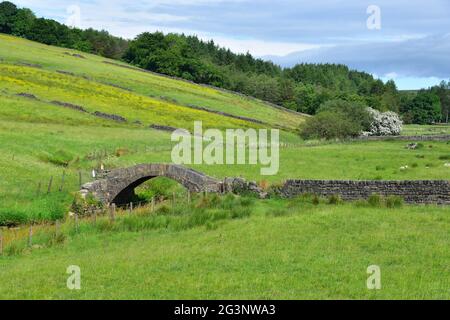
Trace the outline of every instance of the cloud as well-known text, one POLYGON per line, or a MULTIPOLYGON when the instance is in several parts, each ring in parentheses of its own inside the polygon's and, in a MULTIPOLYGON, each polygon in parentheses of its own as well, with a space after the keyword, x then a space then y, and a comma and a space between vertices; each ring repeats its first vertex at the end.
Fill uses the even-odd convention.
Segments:
POLYGON ((432 77, 445 78, 450 77, 450 61, 449 57, 450 49, 450 34, 443 34, 424 37, 419 39, 413 39, 404 41, 355 44, 337 46, 315 49, 291 54, 284 57, 269 57, 274 61, 285 66, 291 66, 297 63, 303 62, 314 63, 342 63, 359 70, 363 70, 372 73, 382 75, 400 77, 432 77))
POLYGON ((38 15, 64 22, 68 21, 67 8, 72 4, 81 8, 79 25, 84 28, 104 29, 115 35, 132 38, 145 31, 175 32, 196 35, 205 40, 214 39, 216 43, 229 48, 236 52, 249 52, 257 56, 268 56, 276 62, 287 65, 299 62, 338 62, 385 77, 406 78, 448 78, 450 74, 448 35, 442 35, 443 30, 450 30, 450 0, 376 0, 281 0, 177 0, 145 0, 137 1, 115 0, 11 0, 19 5, 31 8, 38 15), (369 30, 366 23, 368 18, 367 8, 374 3, 380 8, 381 30, 369 30))

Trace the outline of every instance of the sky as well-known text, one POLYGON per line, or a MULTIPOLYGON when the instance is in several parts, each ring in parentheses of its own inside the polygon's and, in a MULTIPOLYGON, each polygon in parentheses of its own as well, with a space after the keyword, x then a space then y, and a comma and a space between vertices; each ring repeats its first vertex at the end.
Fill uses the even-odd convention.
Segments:
POLYGON ((83 28, 105 29, 114 35, 130 39, 145 31, 175 32, 196 35, 205 40, 213 39, 218 44, 240 53, 249 52, 255 56, 270 60, 283 66, 291 66, 301 62, 334 63, 344 63, 355 69, 368 72, 383 80, 394 79, 400 89, 416 89, 430 86, 450 78, 450 0, 444 0, 326 0, 185 0, 142 0, 138 1, 108 0, 11 0, 19 6, 31 8, 38 16, 54 19, 62 23, 83 28))

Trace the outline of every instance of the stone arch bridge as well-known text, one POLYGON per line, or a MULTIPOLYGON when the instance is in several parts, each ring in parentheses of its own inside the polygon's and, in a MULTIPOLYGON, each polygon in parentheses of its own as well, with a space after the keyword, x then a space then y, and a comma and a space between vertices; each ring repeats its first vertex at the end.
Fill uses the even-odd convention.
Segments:
POLYGON ((141 164, 132 167, 113 170, 104 174, 101 179, 86 184, 82 186, 81 193, 84 198, 87 194, 91 194, 97 199, 105 204, 115 203, 116 204, 125 204, 130 202, 135 195, 134 189, 146 181, 156 177, 166 177, 176 181, 192 192, 205 192, 218 193, 224 191, 224 182, 183 166, 170 164, 141 164))
MULTIPOLYGON (((134 189, 146 181, 156 177, 166 177, 176 181, 192 192, 226 193, 224 192, 243 193, 251 192, 263 198, 267 196, 254 182, 249 182, 241 178, 227 178, 223 180, 219 180, 194 170, 179 165, 167 164, 142 164, 127 168, 118 169, 103 173, 100 179, 83 185, 80 192, 83 197, 90 194, 107 206, 112 203, 120 205, 130 203, 135 195, 134 189)), ((287 180, 278 192, 283 197, 292 197, 306 193, 319 195, 325 197, 335 195, 339 195, 345 200, 367 199, 371 194, 379 194, 385 196, 397 196, 403 198, 407 203, 418 204, 433 203, 450 205, 450 181, 446 180, 408 181, 339 181, 317 180, 287 180)))

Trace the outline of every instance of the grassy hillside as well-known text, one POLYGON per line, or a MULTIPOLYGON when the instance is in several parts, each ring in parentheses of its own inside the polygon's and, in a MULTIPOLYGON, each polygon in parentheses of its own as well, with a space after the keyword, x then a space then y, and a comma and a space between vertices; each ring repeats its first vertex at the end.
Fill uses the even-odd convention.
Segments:
POLYGON ((272 126, 281 125, 290 129, 297 129, 304 119, 303 116, 280 110, 254 99, 202 86, 149 73, 114 60, 62 48, 48 46, 18 38, 0 34, 0 52, 2 89, 11 94, 25 91, 48 101, 59 99, 74 104, 80 104, 88 110, 95 109, 112 111, 127 118, 131 112, 133 118, 141 118, 145 124, 150 123, 178 125, 188 125, 193 117, 204 120, 210 119, 208 124, 216 126, 237 125, 249 125, 236 120, 212 115, 208 113, 196 111, 182 106, 193 105, 262 121, 272 126))

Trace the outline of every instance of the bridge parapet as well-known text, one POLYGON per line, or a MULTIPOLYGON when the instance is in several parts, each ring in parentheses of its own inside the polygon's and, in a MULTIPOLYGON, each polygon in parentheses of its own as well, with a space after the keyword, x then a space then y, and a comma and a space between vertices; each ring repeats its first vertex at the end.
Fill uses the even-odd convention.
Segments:
POLYGON ((133 197, 135 188, 147 180, 157 177, 166 177, 178 182, 191 192, 208 192, 215 193, 222 192, 223 188, 223 184, 221 180, 216 179, 194 170, 179 165, 167 164, 142 164, 131 167, 113 170, 109 172, 105 172, 101 179, 83 185, 81 191, 82 196, 86 197, 89 193, 104 204, 117 203, 127 203, 133 197))

